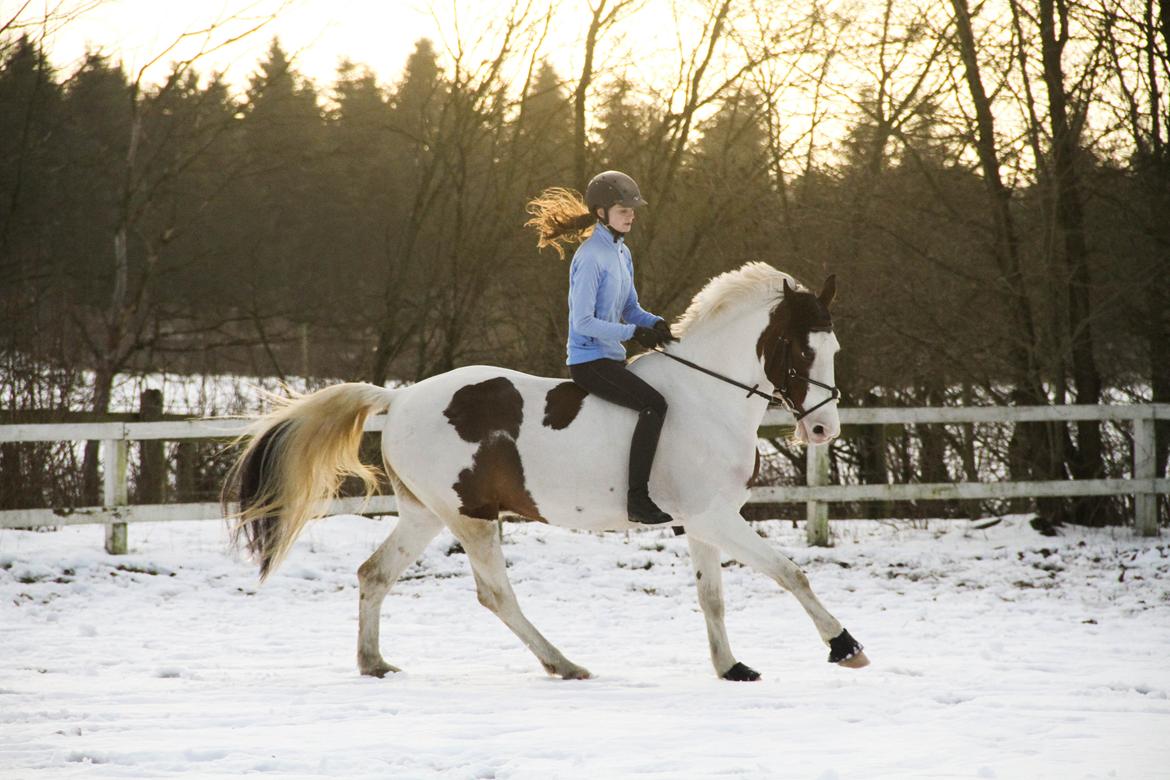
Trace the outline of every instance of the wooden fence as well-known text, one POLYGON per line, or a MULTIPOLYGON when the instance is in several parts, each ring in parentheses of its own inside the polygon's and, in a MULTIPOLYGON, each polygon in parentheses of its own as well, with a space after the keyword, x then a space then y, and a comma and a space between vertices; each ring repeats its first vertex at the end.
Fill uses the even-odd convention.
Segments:
MULTIPOLYGON (((806 486, 753 487, 749 503, 806 502, 807 532, 810 544, 829 544, 827 503, 874 500, 1007 499, 1037 497, 1134 495, 1136 532, 1149 536, 1158 534, 1157 503, 1159 494, 1170 494, 1170 480, 1156 474, 1155 447, 1155 420, 1170 420, 1170 404, 1130 405, 933 408, 842 408, 839 413, 843 425, 1011 423, 1094 420, 1132 423, 1134 447, 1133 466, 1129 479, 829 485, 828 446, 808 446, 806 486)), ((0 511, 0 529, 90 524, 106 524, 106 549, 113 554, 126 552, 128 523, 212 519, 221 516, 216 503, 128 504, 128 447, 130 442, 233 438, 244 429, 242 420, 187 420, 183 421, 58 423, 0 425, 0 442, 101 441, 104 478, 103 506, 65 509, 24 509, 0 511)), ((339 499, 330 507, 333 513, 361 511, 367 514, 390 514, 397 510, 394 496, 378 496, 365 503, 360 499, 339 499)), ((764 427, 792 424, 790 415, 776 410, 765 417, 764 427)), ((369 418, 365 430, 380 430, 381 416, 369 418)))

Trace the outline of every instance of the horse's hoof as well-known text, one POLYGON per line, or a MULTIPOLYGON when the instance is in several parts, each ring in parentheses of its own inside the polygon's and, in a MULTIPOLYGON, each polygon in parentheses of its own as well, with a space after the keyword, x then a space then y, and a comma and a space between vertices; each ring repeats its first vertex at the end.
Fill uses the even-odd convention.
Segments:
POLYGON ((361 675, 383 678, 389 673, 397 673, 401 671, 400 669, 383 661, 374 664, 361 667, 360 670, 361 675))
POLYGON ((733 681, 758 681, 761 677, 760 673, 740 662, 736 662, 729 670, 722 675, 722 679, 733 681))
POLYGON ((567 663, 563 666, 559 666, 552 664, 542 664, 547 674, 567 680, 583 680, 592 678, 591 673, 586 669, 571 663, 567 663))
POLYGON ((829 662, 850 668, 861 668, 869 664, 868 658, 863 654, 863 646, 852 637, 847 630, 843 629, 840 634, 829 642, 830 648, 829 662))
POLYGON ((863 651, 858 651, 855 655, 850 658, 837 662, 840 666, 853 669, 858 669, 866 667, 871 663, 863 651))

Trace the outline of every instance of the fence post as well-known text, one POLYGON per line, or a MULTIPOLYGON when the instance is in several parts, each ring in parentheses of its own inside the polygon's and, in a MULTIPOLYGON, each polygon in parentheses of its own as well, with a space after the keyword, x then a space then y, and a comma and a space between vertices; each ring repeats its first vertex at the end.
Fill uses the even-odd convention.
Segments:
POLYGON ((1141 483, 1154 480, 1156 476, 1156 424, 1151 407, 1143 407, 1137 413, 1145 415, 1134 418, 1134 460, 1133 475, 1138 484, 1139 492, 1135 493, 1135 529, 1140 536, 1158 536, 1157 510, 1158 496, 1153 492, 1142 492, 1141 483))
MULTIPOLYGON (((128 442, 124 440, 112 439, 102 441, 104 476, 103 507, 108 510, 117 507, 125 507, 128 502, 127 480, 128 442)), ((111 554, 125 554, 127 550, 127 528, 125 523, 112 523, 106 525, 105 542, 105 550, 111 554)))
MULTIPOLYGON (((828 503, 809 499, 806 503, 806 535, 809 545, 830 547, 830 539, 828 521, 828 503)), ((828 485, 829 469, 829 444, 818 445, 808 444, 806 452, 807 485, 812 486, 828 485)))

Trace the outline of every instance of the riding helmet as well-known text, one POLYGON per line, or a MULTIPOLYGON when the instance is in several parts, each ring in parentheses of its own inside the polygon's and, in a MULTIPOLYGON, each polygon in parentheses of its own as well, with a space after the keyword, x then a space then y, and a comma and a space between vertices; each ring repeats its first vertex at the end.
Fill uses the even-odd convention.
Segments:
POLYGON ((585 195, 586 204, 592 214, 599 208, 608 209, 615 205, 635 208, 647 205, 641 194, 637 183, 627 174, 613 170, 600 173, 593 177, 588 184, 585 195))

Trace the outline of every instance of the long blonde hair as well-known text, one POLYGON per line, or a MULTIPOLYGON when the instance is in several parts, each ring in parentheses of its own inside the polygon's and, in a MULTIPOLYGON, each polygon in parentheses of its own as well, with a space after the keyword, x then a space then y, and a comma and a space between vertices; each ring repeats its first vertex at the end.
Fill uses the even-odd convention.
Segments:
POLYGON ((589 210, 578 191, 552 186, 527 203, 526 210, 532 217, 524 225, 535 229, 538 235, 537 249, 543 249, 550 246, 555 249, 561 259, 565 257, 564 246, 571 243, 579 243, 590 235, 597 219, 589 210))

